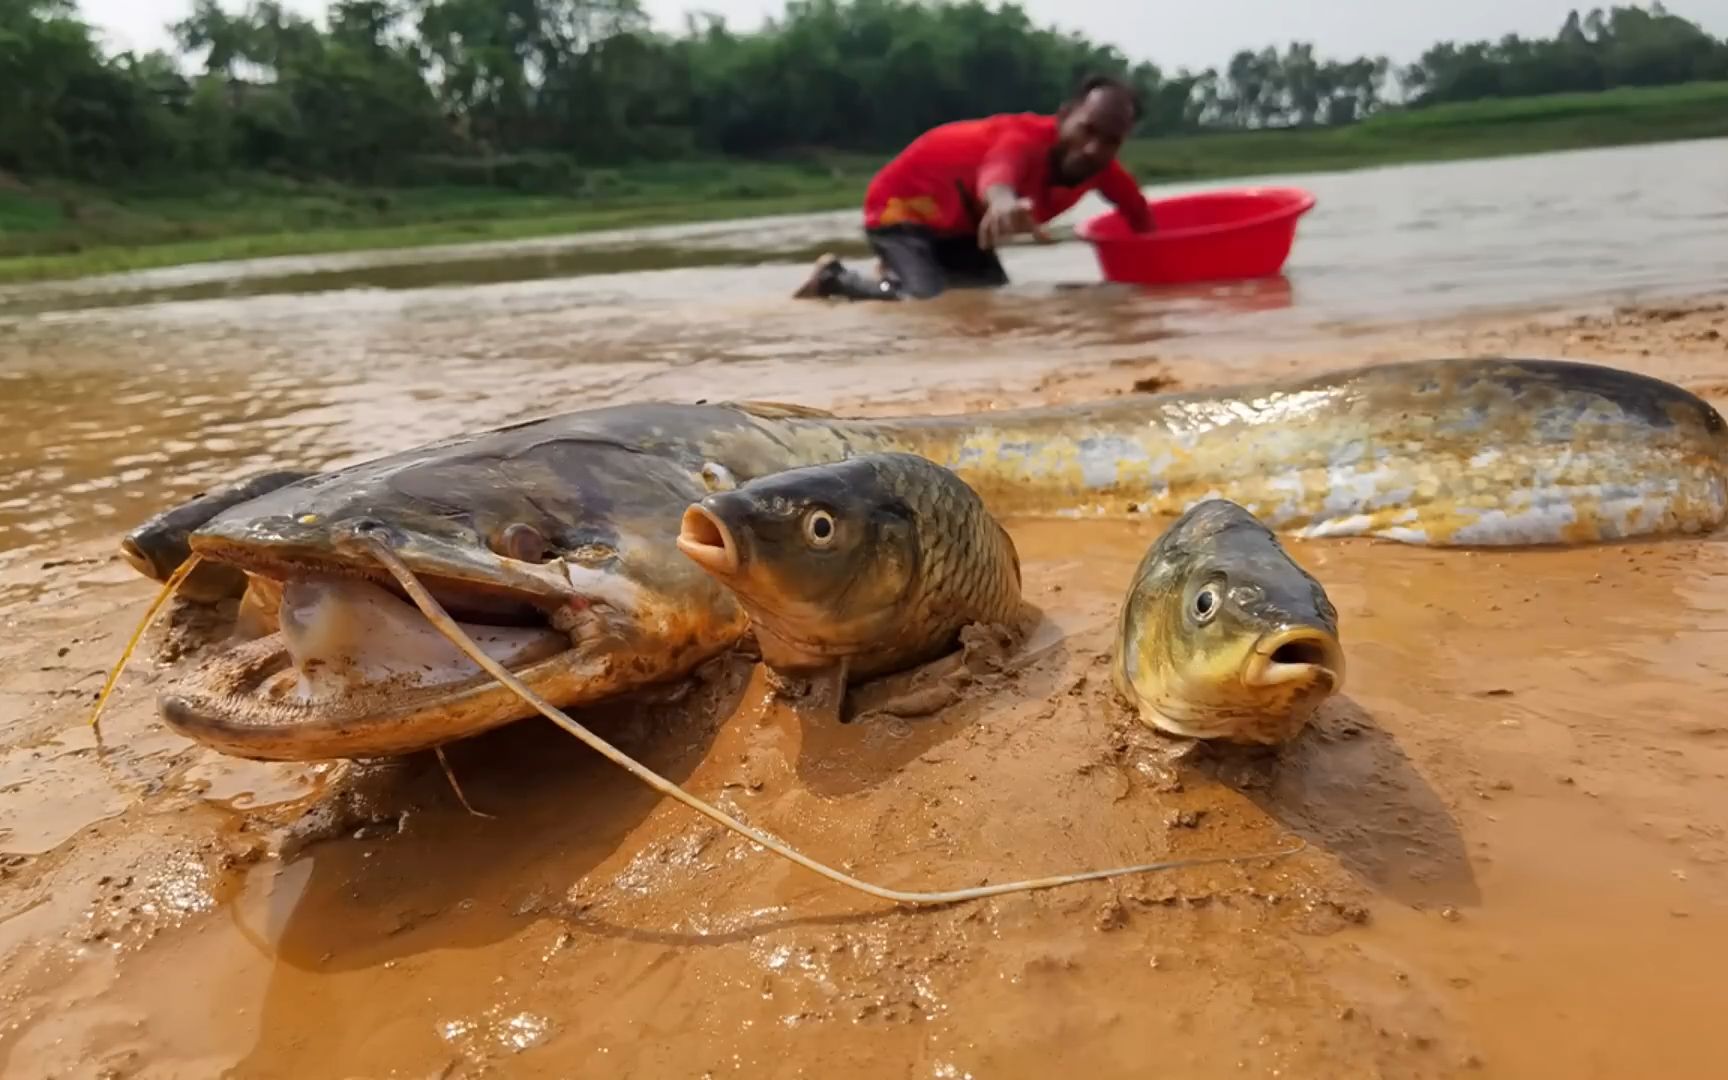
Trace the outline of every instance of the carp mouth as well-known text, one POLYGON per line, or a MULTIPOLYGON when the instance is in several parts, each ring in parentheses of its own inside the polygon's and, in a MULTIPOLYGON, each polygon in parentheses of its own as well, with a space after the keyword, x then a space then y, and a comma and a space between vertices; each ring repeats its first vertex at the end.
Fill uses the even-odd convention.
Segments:
POLYGON ((678 549, 708 572, 721 577, 730 577, 739 573, 744 561, 737 541, 723 520, 697 502, 686 509, 681 521, 680 532, 676 541, 678 549))
POLYGON ((1296 683, 1304 684, 1323 694, 1331 694, 1341 689, 1344 681, 1345 663, 1343 650, 1335 635, 1313 627, 1298 626, 1284 629, 1261 640, 1243 667, 1242 678, 1244 684, 1254 687, 1273 688, 1296 683))

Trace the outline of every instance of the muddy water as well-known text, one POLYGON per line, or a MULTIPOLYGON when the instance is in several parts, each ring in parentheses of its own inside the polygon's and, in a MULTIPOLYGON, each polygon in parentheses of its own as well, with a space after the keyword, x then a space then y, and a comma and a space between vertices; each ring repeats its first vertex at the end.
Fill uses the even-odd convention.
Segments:
POLYGON ((1721 170, 1680 168, 1713 144, 1313 179, 1322 200, 1284 280, 1176 295, 1065 286, 1093 273, 1074 246, 1011 253, 1014 290, 905 307, 788 305, 800 258, 828 236, 808 219, 686 230, 676 248, 721 253, 709 267, 614 236, 614 262, 567 263, 557 242, 494 253, 484 275, 452 252, 405 264, 399 255, 175 272, 7 295, 0 331, 0 829, 0 1076, 1032 1076, 1071 1066, 1113 1076, 1720 1076, 1728 935, 1727 545, 1720 539, 1552 553, 1433 553, 1367 543, 1299 544, 1293 552, 1327 584, 1342 613, 1350 685, 1310 735, 1275 761, 1214 754, 1175 764, 1110 701, 1097 668, 1114 602, 1156 525, 1012 523, 1045 624, 1019 673, 930 721, 836 731, 766 708, 747 667, 713 671, 689 701, 604 712, 591 719, 663 772, 857 874, 897 886, 949 886, 1171 855, 1266 851, 1303 836, 1303 854, 919 913, 885 911, 718 833, 535 722, 452 748, 451 758, 485 820, 461 812, 432 761, 317 767, 239 763, 193 748, 161 727, 150 706, 164 669, 147 657, 122 684, 99 749, 82 716, 150 590, 110 554, 119 530, 211 481, 268 465, 328 466, 526 415, 626 399, 744 396, 881 409, 1002 407, 1424 355, 1513 353, 1597 359, 1668 377, 1728 408, 1728 313, 1717 303, 1666 303, 1597 316, 1481 317, 1482 308, 1722 285, 1721 170))

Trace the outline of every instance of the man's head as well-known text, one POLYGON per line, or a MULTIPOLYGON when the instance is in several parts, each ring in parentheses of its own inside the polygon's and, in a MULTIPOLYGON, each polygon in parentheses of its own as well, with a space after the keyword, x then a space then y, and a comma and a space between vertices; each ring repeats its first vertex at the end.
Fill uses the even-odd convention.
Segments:
POLYGON ((1054 180, 1066 187, 1085 181, 1109 165, 1138 120, 1138 103, 1132 88, 1121 80, 1106 76, 1092 76, 1082 81, 1076 93, 1058 109, 1058 139, 1053 151, 1054 180))

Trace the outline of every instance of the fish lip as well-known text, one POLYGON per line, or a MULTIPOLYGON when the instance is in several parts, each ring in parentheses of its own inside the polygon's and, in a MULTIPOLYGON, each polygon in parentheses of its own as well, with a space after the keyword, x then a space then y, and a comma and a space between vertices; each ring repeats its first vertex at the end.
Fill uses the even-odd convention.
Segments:
MULTIPOLYGON (((418 579, 463 621, 490 622, 451 597, 461 597, 472 603, 509 606, 537 612, 537 617, 547 619, 561 606, 586 607, 589 598, 571 583, 567 574, 541 566, 475 563, 432 549, 396 548, 397 553, 410 567, 418 579)), ((192 553, 209 561, 285 583, 298 578, 356 579, 376 584, 406 599, 399 582, 369 552, 348 542, 334 546, 274 542, 258 543, 194 534, 191 543, 192 553)))
MULTIPOLYGON (((157 712, 176 733, 230 756, 261 761, 313 761, 390 756, 415 752, 474 735, 534 714, 534 709, 483 671, 461 681, 396 687, 387 679, 339 697, 310 701, 274 697, 264 692, 265 682, 292 663, 280 630, 249 642, 224 644, 188 671, 176 673, 157 695, 157 712)), ((569 578, 579 567, 559 561, 540 566, 506 566, 494 575, 484 561, 465 561, 408 537, 392 545, 451 617, 471 626, 543 626, 565 633, 560 616, 574 610, 585 621, 580 633, 572 627, 570 646, 540 659, 505 665, 512 674, 551 701, 569 708, 679 675, 734 643, 743 626, 687 627, 673 647, 644 653, 630 631, 636 608, 569 578)), ((346 543, 254 542, 206 534, 194 537, 194 552, 212 562, 288 585, 299 580, 356 580, 378 585, 408 603, 398 582, 374 559, 346 543)))
POLYGON ((679 550, 707 572, 720 576, 730 576, 738 573, 742 564, 740 550, 732 531, 720 517, 701 503, 695 503, 687 507, 681 519, 680 532, 676 542, 679 550))
POLYGON ((1303 680, 1317 680, 1329 683, 1329 692, 1335 692, 1343 686, 1345 671, 1345 660, 1342 647, 1336 636, 1318 627, 1306 626, 1291 626, 1263 636, 1245 662, 1242 678, 1247 685, 1265 687, 1303 680))
POLYGON ((163 574, 155 563, 132 536, 127 536, 120 542, 120 552, 125 561, 140 574, 157 581, 165 581, 169 575, 163 574))
MULTIPOLYGON (((252 760, 305 762, 393 756, 423 751, 535 715, 535 709, 483 671, 462 682, 398 688, 382 683, 354 695, 320 701, 276 700, 259 693, 260 684, 291 661, 280 632, 224 650, 175 678, 157 696, 158 713, 176 733, 230 756, 252 760)), ((725 623, 686 628, 671 644, 647 648, 610 633, 525 664, 506 665, 513 675, 547 700, 566 709, 602 702, 631 690, 681 678, 697 665, 732 648, 745 628, 741 615, 725 623)))
MULTIPOLYGON (((176 733, 231 756, 260 761, 314 761, 407 754, 484 732, 533 712, 484 672, 460 682, 395 690, 385 685, 351 698, 322 702, 272 701, 259 697, 255 684, 288 663, 280 633, 232 649, 171 684, 158 696, 158 713, 176 733), (220 685, 247 668, 245 686, 220 685)), ((575 646, 555 654, 508 668, 516 677, 544 693, 582 659, 575 646)))

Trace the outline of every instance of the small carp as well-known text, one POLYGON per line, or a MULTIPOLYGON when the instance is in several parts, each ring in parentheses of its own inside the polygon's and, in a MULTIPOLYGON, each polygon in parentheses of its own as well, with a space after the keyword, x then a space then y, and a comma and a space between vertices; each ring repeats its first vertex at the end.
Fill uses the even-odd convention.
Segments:
POLYGON ((795 468, 758 477, 730 491, 718 491, 687 507, 677 543, 680 550, 733 592, 747 612, 765 664, 774 672, 807 676, 840 668, 841 678, 858 681, 920 665, 952 651, 967 624, 1014 625, 1022 606, 1019 558, 1012 540, 972 489, 950 470, 917 455, 877 452, 834 464, 795 468))
POLYGON ((1271 531, 1243 507, 1224 499, 1210 499, 1190 508, 1163 534, 1142 559, 1119 615, 1111 666, 1115 686, 1148 725, 1179 736, 1263 745, 1285 742, 1301 731, 1322 701, 1342 687, 1345 661, 1337 630, 1337 613, 1321 584, 1291 559, 1271 531))

